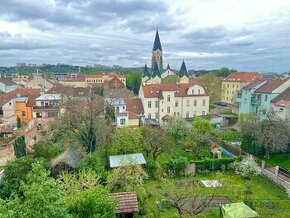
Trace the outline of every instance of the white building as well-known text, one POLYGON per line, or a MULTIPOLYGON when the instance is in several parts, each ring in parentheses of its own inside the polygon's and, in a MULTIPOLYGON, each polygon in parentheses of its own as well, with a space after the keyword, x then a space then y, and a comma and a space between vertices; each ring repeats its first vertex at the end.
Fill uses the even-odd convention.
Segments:
POLYGON ((271 109, 275 114, 276 117, 283 120, 290 120, 290 88, 289 88, 287 89, 276 97, 271 101, 271 109))
POLYGON ((189 118, 202 115, 205 115, 209 113, 209 96, 205 89, 199 84, 195 83, 181 83, 177 84, 145 84, 141 85, 139 93, 139 97, 141 100, 143 105, 145 117, 149 119, 157 119, 161 124, 163 119, 166 115, 173 116, 180 116, 184 118, 189 118))
POLYGON ((35 105, 33 108, 34 112, 33 113, 33 117, 36 118, 46 118, 55 117, 59 111, 61 100, 62 99, 60 94, 44 94, 39 97, 35 99, 35 105))
POLYGON ((123 98, 114 98, 116 99, 111 98, 107 98, 105 99, 106 107, 109 106, 109 105, 114 107, 115 117, 116 126, 119 127, 123 127, 128 126, 129 123, 128 118, 128 114, 126 106, 126 103, 123 98))

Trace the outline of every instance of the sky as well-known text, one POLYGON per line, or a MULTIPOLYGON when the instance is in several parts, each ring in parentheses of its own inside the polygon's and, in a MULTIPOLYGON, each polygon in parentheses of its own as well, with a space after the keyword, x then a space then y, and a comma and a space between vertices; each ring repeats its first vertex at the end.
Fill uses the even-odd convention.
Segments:
POLYGON ((17 62, 36 63, 87 65, 91 64, 120 65, 126 67, 139 67, 145 64, 151 65, 151 54, 156 28, 158 27, 164 55, 164 67, 169 63, 172 68, 179 69, 184 58, 188 69, 206 70, 219 68, 225 66, 241 71, 286 72, 290 71, 290 0, 143 0, 1 0, 0 11, 0 66, 14 66, 17 62))

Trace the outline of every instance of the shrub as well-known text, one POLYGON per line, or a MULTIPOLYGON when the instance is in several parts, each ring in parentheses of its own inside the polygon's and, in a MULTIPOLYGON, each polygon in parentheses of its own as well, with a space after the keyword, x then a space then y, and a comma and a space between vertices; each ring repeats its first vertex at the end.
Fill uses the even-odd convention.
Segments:
POLYGON ((223 165, 227 168, 228 166, 236 160, 239 158, 223 158, 219 159, 208 159, 197 161, 192 162, 196 164, 196 168, 198 171, 211 170, 221 170, 223 165))
POLYGON ((240 133, 235 130, 234 130, 230 129, 232 130, 222 131, 217 131, 216 133, 218 137, 220 140, 231 141, 236 141, 240 139, 240 133))
POLYGON ((164 163, 166 170, 172 172, 176 175, 182 175, 184 174, 184 170, 187 164, 188 166, 189 162, 188 162, 187 158, 183 157, 177 157, 179 158, 175 158, 171 159, 168 161, 164 163))
POLYGON ((17 137, 14 143, 14 147, 15 155, 17 158, 24 156, 27 154, 26 151, 26 147, 25 140, 24 136, 21 136, 17 137))
POLYGON ((243 136, 242 140, 241 149, 246 152, 252 154, 256 156, 263 155, 265 154, 265 149, 262 147, 257 145, 257 140, 253 137, 247 136, 243 136))
POLYGON ((251 175, 256 175, 260 174, 260 170, 261 171, 259 166, 255 161, 253 157, 254 156, 247 156, 249 157, 245 157, 240 161, 236 161, 231 165, 235 170, 236 174, 238 174, 242 176, 244 178, 248 178, 250 174, 251 175))
POLYGON ((57 144, 48 144, 44 142, 41 142, 33 146, 34 151, 33 154, 34 157, 43 158, 48 161, 57 156, 62 151, 61 147, 57 144))

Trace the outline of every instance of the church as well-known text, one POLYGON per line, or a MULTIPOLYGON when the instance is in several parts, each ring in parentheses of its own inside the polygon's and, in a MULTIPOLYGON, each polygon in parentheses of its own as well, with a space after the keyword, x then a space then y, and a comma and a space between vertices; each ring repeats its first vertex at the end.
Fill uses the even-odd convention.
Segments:
POLYGON ((165 72, 163 69, 163 54, 162 47, 158 31, 158 29, 157 29, 153 46, 152 52, 151 69, 151 73, 149 70, 146 64, 145 65, 142 79, 142 83, 145 84, 161 84, 164 79, 169 76, 178 76, 178 82, 181 83, 189 83, 189 79, 187 69, 184 60, 182 62, 181 67, 178 74, 177 74, 171 70, 169 64, 167 66, 165 72))
POLYGON ((174 116, 180 116, 186 119, 191 119, 196 116, 205 115, 209 113, 209 96, 205 88, 196 80, 189 80, 188 73, 184 60, 182 62, 179 72, 177 73, 170 69, 169 63, 164 71, 163 68, 163 52, 158 31, 157 29, 152 51, 152 55, 151 72, 145 63, 145 65, 142 77, 142 83, 139 92, 139 97, 142 102, 144 110, 144 115, 146 119, 153 119, 162 124, 174 116), (171 77, 176 79, 172 82, 167 79, 171 77))

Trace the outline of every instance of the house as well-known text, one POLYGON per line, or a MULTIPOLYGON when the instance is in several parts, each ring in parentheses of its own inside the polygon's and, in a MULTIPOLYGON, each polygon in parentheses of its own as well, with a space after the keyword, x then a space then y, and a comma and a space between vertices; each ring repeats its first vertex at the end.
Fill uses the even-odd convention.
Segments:
POLYGON ((286 90, 274 98, 271 102, 271 109, 279 119, 286 120, 290 120, 290 88, 287 88, 286 90))
POLYGON ((127 99, 126 102, 127 109, 128 115, 128 126, 132 127, 139 126, 142 121, 142 120, 144 117, 144 111, 141 99, 137 98, 130 98, 132 99, 127 99))
POLYGON ((3 132, 7 131, 9 128, 10 130, 13 129, 16 125, 16 117, 15 115, 16 105, 14 96, 8 95, 10 96, 1 95, 0 98, 0 133, 3 132))
POLYGON ((54 82, 47 76, 43 74, 39 74, 35 73, 37 74, 33 74, 29 81, 25 82, 24 86, 27 88, 30 88, 39 87, 45 90, 47 90, 53 87, 54 86, 54 82))
POLYGON ((33 116, 35 118, 44 118, 55 117, 59 111, 61 100, 61 95, 59 94, 44 94, 35 99, 35 105, 33 108, 34 111, 33 116))
POLYGON ((116 217, 119 218, 133 218, 135 213, 139 211, 138 205, 137 194, 134 192, 121 192, 119 193, 111 193, 109 194, 109 198, 116 201, 117 202, 116 213, 116 217))
POLYGON ((110 167, 113 168, 119 167, 122 166, 130 165, 134 164, 141 165, 145 165, 146 163, 146 161, 142 153, 138 153, 134 154, 130 154, 122 155, 111 156, 109 157, 110 167))
POLYGON ((17 88, 17 84, 11 80, 1 77, 0 78, 0 91, 6 93, 12 92, 13 91, 17 88))
POLYGON ((82 157, 72 149, 70 148, 68 148, 61 154, 54 159, 51 163, 52 170, 52 174, 55 176, 59 175, 61 172, 65 172, 69 171, 70 172, 74 172, 77 168, 82 159, 82 157))
POLYGON ((37 96, 30 96, 26 97, 26 96, 17 97, 16 100, 16 117, 19 117, 21 121, 21 123, 27 123, 33 119, 33 107, 36 103, 36 98, 40 97, 36 95, 37 96))
POLYGON ((205 115, 209 113, 209 95, 201 84, 197 82, 192 83, 166 84, 142 84, 140 88, 139 95, 143 105, 145 118, 150 119, 156 119, 160 123, 162 123, 162 118, 167 115, 174 116, 180 116, 184 118, 188 118, 196 116, 205 115))
POLYGON ((126 108, 126 103, 124 99, 122 98, 105 98, 105 103, 106 107, 112 106, 114 108, 115 118, 116 125, 117 127, 121 127, 128 126, 128 114, 126 108))
POLYGON ((254 81, 262 77, 262 74, 255 72, 235 72, 233 73, 232 73, 222 80, 222 86, 221 101, 224 102, 235 105, 236 103, 236 98, 237 92, 245 86, 254 81))
POLYGON ((238 92, 236 101, 239 106, 239 114, 244 113, 252 113, 259 119, 264 119, 266 114, 266 113, 270 112, 271 101, 280 94, 290 87, 290 78, 280 77, 276 77, 274 78, 268 78, 259 80, 252 83, 246 86, 238 92))

